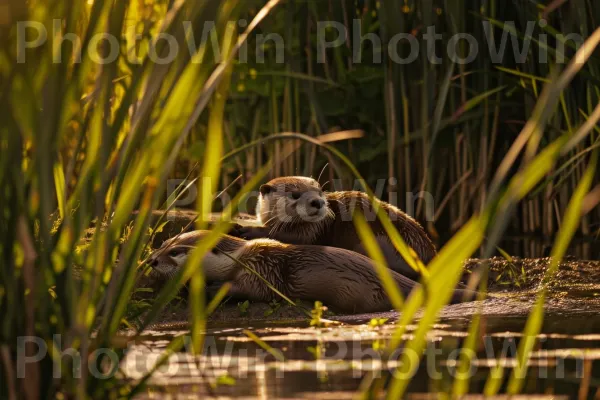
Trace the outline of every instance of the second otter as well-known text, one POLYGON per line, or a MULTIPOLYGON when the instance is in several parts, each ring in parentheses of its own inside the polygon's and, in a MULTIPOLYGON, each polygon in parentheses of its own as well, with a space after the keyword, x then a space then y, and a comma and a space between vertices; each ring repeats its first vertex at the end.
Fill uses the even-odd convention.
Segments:
MULTIPOLYGON (((373 265, 371 259, 348 250, 330 247, 305 245, 287 245, 274 240, 262 239, 247 241, 224 234, 216 248, 204 255, 203 268, 207 281, 227 281, 231 284, 230 295, 255 301, 268 302, 278 298, 277 294, 252 272, 245 269, 244 264, 251 268, 279 291, 290 298, 312 301, 320 300, 335 310, 347 313, 363 313, 385 311, 393 308, 373 265)), ((181 235, 165 242, 149 259, 149 263, 158 274, 166 279, 171 279, 184 264, 190 252, 199 240, 207 235, 208 231, 193 231, 181 235)), ((405 297, 418 283, 397 273, 390 271, 397 286, 405 297)), ((471 293, 461 290, 455 290, 451 302, 461 302, 466 294, 471 293)))
MULTIPOLYGON (((372 204, 365 193, 354 191, 340 191, 325 193, 315 179, 304 177, 279 177, 260 187, 260 194, 256 214, 263 227, 237 227, 231 234, 247 239, 268 238, 291 244, 306 244, 337 247, 368 255, 355 228, 352 218, 355 210, 361 211, 366 217, 390 268, 412 279, 418 279, 419 275, 402 257, 396 250, 379 220, 375 215, 372 204)), ((435 246, 419 223, 393 205, 377 200, 378 204, 387 214, 407 244, 414 250, 421 260, 426 264, 436 255, 435 246)))

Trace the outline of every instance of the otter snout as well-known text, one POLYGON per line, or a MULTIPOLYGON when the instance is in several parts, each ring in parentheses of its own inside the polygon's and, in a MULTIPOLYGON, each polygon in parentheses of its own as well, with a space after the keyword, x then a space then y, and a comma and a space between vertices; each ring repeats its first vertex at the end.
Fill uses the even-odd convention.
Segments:
POLYGON ((320 198, 319 199, 315 199, 310 202, 310 206, 318 210, 324 207, 325 203, 325 200, 320 198))
POLYGON ((298 213, 300 217, 323 217, 326 213, 327 203, 321 193, 316 191, 310 191, 303 194, 303 195, 299 201, 298 208, 298 213))

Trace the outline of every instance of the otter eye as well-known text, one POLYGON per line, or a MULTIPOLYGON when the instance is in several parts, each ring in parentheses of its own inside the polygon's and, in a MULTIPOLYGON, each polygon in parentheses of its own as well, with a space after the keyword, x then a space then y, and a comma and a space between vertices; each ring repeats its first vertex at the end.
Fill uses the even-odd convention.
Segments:
POLYGON ((169 252, 169 256, 174 257, 175 257, 180 253, 176 250, 172 250, 169 252))
POLYGON ((299 192, 293 192, 292 191, 291 196, 294 200, 297 200, 301 197, 301 193, 299 192))
POLYGON ((259 190, 262 195, 267 195, 273 192, 273 188, 271 185, 265 184, 260 186, 259 190))
POLYGON ((217 248, 213 248, 212 250, 211 248, 211 253, 215 255, 218 255, 219 253, 218 249, 217 248))

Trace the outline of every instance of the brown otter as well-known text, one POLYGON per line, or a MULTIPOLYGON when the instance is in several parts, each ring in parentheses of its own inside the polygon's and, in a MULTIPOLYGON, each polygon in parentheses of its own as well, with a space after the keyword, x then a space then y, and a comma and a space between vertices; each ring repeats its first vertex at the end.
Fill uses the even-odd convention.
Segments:
MULTIPOLYGON (((378 218, 367 195, 357 191, 340 191, 324 193, 318 182, 312 178, 302 177, 279 177, 260 187, 260 194, 256 210, 257 219, 263 223, 262 227, 237 225, 230 234, 246 239, 269 238, 291 244, 307 244, 336 247, 351 250, 364 255, 368 255, 355 228, 353 221, 354 210, 360 210, 365 216, 391 269, 415 280, 419 278, 419 274, 409 265, 395 249, 378 218)), ((396 207, 380 200, 376 200, 378 206, 382 207, 406 242, 416 253, 423 263, 427 264, 436 254, 435 246, 419 223, 396 207)))
MULTIPOLYGON (((371 259, 352 251, 331 247, 308 245, 293 245, 285 244, 269 239, 259 239, 248 241, 223 234, 222 239, 213 250, 205 255, 203 262, 204 273, 208 281, 227 281, 231 283, 230 295, 255 301, 268 302, 274 299, 278 299, 278 295, 259 278, 245 268, 244 264, 252 268, 280 292, 290 298, 311 301, 320 300, 333 309, 345 313, 364 313, 391 310, 392 306, 379 279, 371 259)), ((207 235, 209 231, 192 231, 165 242, 149 259, 149 263, 159 274, 168 279, 174 276, 178 269, 184 265, 189 252, 197 242, 207 235)), ((419 284, 400 274, 390 271, 400 291, 405 296, 419 284)), ((462 301, 466 291, 456 290, 452 299, 454 303, 462 301)))

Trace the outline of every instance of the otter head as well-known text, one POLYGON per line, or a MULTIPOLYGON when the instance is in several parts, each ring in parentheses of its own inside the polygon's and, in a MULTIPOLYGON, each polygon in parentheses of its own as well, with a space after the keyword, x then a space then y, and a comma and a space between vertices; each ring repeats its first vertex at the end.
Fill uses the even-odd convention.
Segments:
POLYGON ((266 226, 279 226, 283 224, 300 224, 303 222, 317 222, 321 221, 326 217, 332 214, 325 196, 320 185, 316 180, 306 177, 281 177, 272 180, 260 187, 260 194, 257 207, 257 218, 266 226))
MULTIPOLYGON (((149 258, 148 263, 159 276, 165 278, 170 278, 174 277, 178 270, 184 266, 189 256, 197 243, 206 237, 211 232, 199 230, 181 234, 164 242, 161 247, 154 251, 149 258)), ((235 258, 240 250, 243 249, 245 241, 224 234, 217 245, 204 255, 202 265, 207 280, 227 280, 235 270, 237 263, 225 254, 235 258)))

